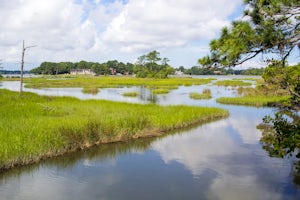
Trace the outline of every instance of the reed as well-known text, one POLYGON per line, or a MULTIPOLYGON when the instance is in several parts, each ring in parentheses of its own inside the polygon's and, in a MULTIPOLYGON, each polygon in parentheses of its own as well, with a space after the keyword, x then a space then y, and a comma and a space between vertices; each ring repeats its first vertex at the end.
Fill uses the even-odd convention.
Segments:
POLYGON ((99 89, 95 87, 84 87, 82 90, 83 93, 96 95, 99 91, 99 89))
POLYGON ((200 100, 201 99, 208 99, 212 98, 210 89, 204 89, 202 93, 198 93, 194 92, 189 93, 189 97, 192 99, 200 100))
POLYGON ((166 89, 159 88, 161 89, 154 89, 152 90, 152 94, 167 94, 171 91, 170 90, 166 89))
POLYGON ((26 87, 32 88, 63 87, 77 87, 106 88, 110 87, 131 86, 145 86, 151 88, 161 87, 165 87, 169 89, 184 85, 197 85, 206 84, 214 80, 209 78, 205 79, 191 78, 178 78, 158 79, 144 78, 126 77, 104 76, 99 76, 95 77, 91 76, 86 77, 84 76, 80 76, 71 78, 59 77, 61 76, 56 77, 52 77, 46 76, 47 77, 35 78, 28 78, 23 81, 26 82, 26 87))
POLYGON ((124 103, 101 100, 81 100, 69 97, 57 97, 41 96, 31 93, 24 92, 23 94, 6 90, 0 90, 0 170, 8 169, 18 165, 23 165, 33 163, 49 157, 57 156, 69 152, 90 147, 90 146, 104 143, 122 141, 143 137, 160 135, 167 131, 178 129, 215 119, 226 117, 229 113, 223 109, 215 108, 206 108, 186 106, 161 106, 150 104, 145 105, 124 103))
POLYGON ((249 82, 245 82, 241 80, 220 80, 222 81, 217 81, 213 84, 219 86, 234 86, 232 87, 241 86, 249 86, 253 85, 249 82))
POLYGON ((127 92, 123 93, 123 96, 128 97, 137 97, 138 95, 138 93, 136 92, 127 92))
POLYGON ((289 96, 244 96, 242 97, 222 97, 217 99, 217 102, 220 103, 225 104, 244 105, 260 107, 265 106, 270 106, 274 105, 278 103, 283 103, 289 99, 289 96))

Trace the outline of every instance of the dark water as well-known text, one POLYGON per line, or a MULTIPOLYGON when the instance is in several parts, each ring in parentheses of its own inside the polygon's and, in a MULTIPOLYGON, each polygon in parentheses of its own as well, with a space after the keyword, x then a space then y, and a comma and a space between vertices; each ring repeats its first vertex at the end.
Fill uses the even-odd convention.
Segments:
MULTIPOLYGON (((283 159, 269 157, 268 153, 262 149, 260 142, 261 132, 255 128, 264 116, 273 113, 272 108, 259 108, 239 106, 223 106, 214 102, 218 96, 236 96, 235 89, 206 85, 204 86, 181 87, 167 95, 155 97, 158 104, 182 104, 223 107, 229 110, 231 114, 228 118, 179 132, 171 133, 159 138, 154 138, 115 144, 104 145, 84 151, 74 153, 38 164, 13 170, 6 173, 0 174, 0 200, 13 199, 28 200, 35 199, 60 199, 64 200, 73 199, 215 199, 241 199, 245 200, 260 199, 300 199, 300 188, 294 182, 294 176, 290 173, 293 166, 293 159, 283 159), (190 91, 198 91, 210 87, 214 98, 206 101, 192 100, 187 97, 190 91)), ((137 89, 139 88, 127 88, 127 90, 137 89)))

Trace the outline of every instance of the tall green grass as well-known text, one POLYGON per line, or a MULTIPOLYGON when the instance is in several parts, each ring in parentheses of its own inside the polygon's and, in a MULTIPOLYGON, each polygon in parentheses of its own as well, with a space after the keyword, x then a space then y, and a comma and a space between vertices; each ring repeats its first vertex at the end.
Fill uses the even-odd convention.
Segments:
POLYGON ((213 84, 219 86, 235 86, 233 87, 240 86, 249 86, 253 85, 249 82, 245 82, 241 80, 219 80, 221 81, 217 81, 213 84))
POLYGON ((186 85, 198 85, 210 83, 213 79, 183 78, 154 79, 148 78, 123 77, 107 76, 97 76, 99 77, 87 76, 89 77, 82 76, 70 78, 58 77, 52 77, 46 76, 48 77, 36 78, 31 78, 25 79, 26 87, 33 88, 58 87, 71 87, 104 88, 126 86, 146 86, 151 88, 164 87, 170 89, 176 89, 177 86, 186 85))
POLYGON ((159 88, 157 89, 153 89, 151 92, 154 94, 167 94, 171 91, 169 89, 159 88))
POLYGON ((240 95, 244 95, 240 97, 222 97, 217 99, 217 102, 220 103, 226 104, 243 105, 260 107, 263 106, 273 106, 278 104, 282 104, 283 105, 288 103, 288 99, 290 98, 289 93, 287 90, 280 89, 270 85, 264 84, 261 82, 254 88, 250 87, 244 88, 246 87, 241 87, 237 88, 237 93, 240 95))
POLYGON ((211 94, 211 90, 209 89, 204 89, 202 93, 198 93, 194 92, 189 93, 189 97, 192 99, 200 100, 201 99, 208 99, 212 98, 211 94))
POLYGON ((96 95, 99 91, 99 89, 95 87, 84 87, 82 90, 83 93, 96 95))
POLYGON ((125 92, 124 91, 123 96, 128 97, 137 97, 138 96, 138 92, 125 92))
POLYGON ((36 162, 42 159, 89 147, 97 144, 127 140, 141 137, 145 137, 159 135, 167 131, 178 129, 205 122, 209 120, 216 119, 227 116, 228 112, 222 109, 216 108, 206 108, 186 106, 160 106, 152 104, 143 105, 123 103, 100 100, 86 100, 84 101, 69 97, 59 97, 39 96, 35 94, 25 92, 21 95, 18 93, 0 89, 0 169, 4 170, 16 166, 36 162))
POLYGON ((217 102, 220 103, 225 104, 244 105, 260 107, 263 106, 272 106, 278 103, 283 103, 289 99, 289 96, 246 96, 242 97, 222 97, 217 99, 217 102))

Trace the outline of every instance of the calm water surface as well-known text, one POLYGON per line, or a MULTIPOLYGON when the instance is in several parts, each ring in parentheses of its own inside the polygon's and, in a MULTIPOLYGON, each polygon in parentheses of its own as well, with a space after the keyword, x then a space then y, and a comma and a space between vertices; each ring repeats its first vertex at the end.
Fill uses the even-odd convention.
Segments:
MULTIPOLYGON (((239 106, 226 106, 215 103, 215 99, 221 96, 237 96, 236 91, 231 88, 216 87, 209 84, 201 86, 182 87, 167 94, 153 97, 148 90, 136 87, 130 88, 104 89, 95 96, 82 94, 80 88, 64 89, 30 90, 42 94, 77 96, 82 99, 99 98, 122 101, 141 103, 155 102, 162 105, 179 104, 222 107, 229 110, 231 114, 228 118, 179 132, 171 133, 159 138, 146 139, 124 143, 104 145, 80 152, 73 153, 66 156, 48 160, 42 163, 17 169, 0 174, 0 200, 16 199, 20 200, 51 199, 67 200, 82 199, 190 199, 226 199, 230 200, 239 199, 247 200, 258 199, 300 199, 300 188, 294 182, 294 177, 291 173, 293 159, 286 160, 269 157, 268 153, 262 149, 260 142, 261 132, 255 128, 264 116, 273 113, 272 108, 259 108, 239 106), (210 100, 190 100, 188 92, 200 92, 206 88, 211 88, 214 98, 210 100), (124 91, 138 91, 143 94, 136 98, 126 98, 121 96, 124 91)), ((1 86, 13 90, 13 84, 19 85, 13 82, 3 82, 1 86)))

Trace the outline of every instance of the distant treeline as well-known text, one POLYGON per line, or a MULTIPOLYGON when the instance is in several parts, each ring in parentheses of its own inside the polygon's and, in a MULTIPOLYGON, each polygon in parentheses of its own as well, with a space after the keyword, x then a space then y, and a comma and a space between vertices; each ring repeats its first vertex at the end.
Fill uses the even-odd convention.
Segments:
MULTIPOLYGON (((63 74, 70 74, 71 70, 78 69, 91 69, 97 75, 114 75, 116 74, 129 75, 138 73, 140 68, 142 68, 141 64, 124 63, 116 60, 112 60, 104 63, 91 62, 83 61, 72 63, 74 62, 44 62, 38 67, 31 70, 30 69, 30 73, 39 74, 46 74, 50 75, 63 74)), ((230 74, 241 75, 260 75, 264 72, 264 68, 251 68, 243 70, 237 70, 230 68, 206 68, 198 66, 194 66, 190 68, 185 68, 183 66, 174 69, 172 73, 174 74, 180 72, 184 74, 193 75, 226 75, 230 74)), ((15 70, 11 72, 16 72, 15 70)))
POLYGON ((38 67, 31 70, 30 72, 36 74, 49 74, 47 75, 65 74, 69 73, 74 69, 89 69, 93 70, 94 73, 98 75, 113 74, 118 74, 116 73, 125 74, 132 74, 134 65, 130 63, 128 63, 118 62, 117 60, 113 60, 105 63, 101 63, 93 62, 82 61, 74 63, 70 62, 58 62, 60 63, 52 62, 44 62, 38 67))
MULTIPOLYGON (((9 74, 11 75, 16 74, 16 75, 21 74, 21 71, 19 70, 0 70, 0 74, 4 75, 9 74)), ((27 74, 31 73, 29 72, 31 71, 25 71, 22 73, 27 74)))

